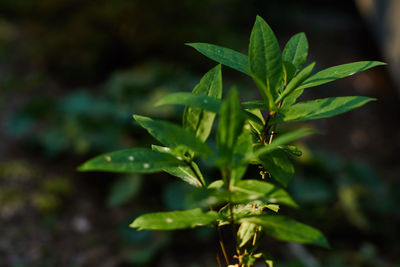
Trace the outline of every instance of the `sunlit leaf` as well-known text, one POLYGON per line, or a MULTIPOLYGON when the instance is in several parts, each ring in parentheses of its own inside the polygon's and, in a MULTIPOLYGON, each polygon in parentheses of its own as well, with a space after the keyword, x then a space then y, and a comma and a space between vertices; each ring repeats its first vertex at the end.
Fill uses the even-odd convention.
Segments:
POLYGON ((284 122, 303 121, 330 117, 346 112, 361 106, 376 99, 360 96, 350 96, 348 97, 334 97, 301 102, 286 108, 281 109, 275 117, 270 120, 270 123, 273 124, 284 122))
POLYGON ((134 228, 138 228, 138 230, 170 230, 190 228, 209 225, 216 221, 219 217, 217 213, 212 211, 208 212, 204 212, 200 209, 193 209, 191 210, 180 211, 164 212, 160 212, 145 214, 140 216, 134 220, 130 227, 134 228))
POLYGON ((261 17, 257 16, 256 21, 252 30, 250 38, 249 51, 249 62, 250 72, 256 84, 259 88, 266 104, 270 110, 275 108, 274 100, 278 97, 278 93, 281 87, 281 83, 283 78, 283 70, 281 53, 278 42, 273 32, 266 22, 261 17))
POLYGON ((177 150, 182 150, 182 152, 187 152, 184 150, 189 150, 194 152, 200 155, 207 156, 213 153, 210 147, 199 139, 190 131, 179 126, 165 121, 157 120, 142 116, 134 115, 135 120, 153 136, 159 141, 168 147, 177 150))
POLYGON ((246 55, 235 51, 231 49, 211 44, 203 43, 188 43, 187 45, 191 46, 204 55, 215 61, 232 68, 241 72, 245 74, 249 75, 248 59, 246 55))
MULTIPOLYGON (((214 120, 216 114, 208 111, 201 108, 190 106, 186 106, 183 116, 183 127, 195 133, 198 138, 204 142, 206 141, 211 131, 214 120)), ((221 65, 218 65, 212 69, 204 75, 199 84, 195 86, 192 93, 194 94, 208 96, 216 99, 220 99, 222 95, 222 86, 221 65)))
POLYGON ((303 33, 298 33, 291 37, 284 48, 283 52, 282 53, 282 59, 285 61, 291 62, 295 67, 299 71, 304 65, 306 61, 308 53, 308 42, 305 34, 303 33))
POLYGON ((134 149, 128 149, 104 154, 96 157, 82 164, 78 169, 80 171, 104 171, 126 173, 144 173, 159 172, 166 168, 182 166, 184 163, 173 156, 168 154, 141 148, 136 148, 134 149))

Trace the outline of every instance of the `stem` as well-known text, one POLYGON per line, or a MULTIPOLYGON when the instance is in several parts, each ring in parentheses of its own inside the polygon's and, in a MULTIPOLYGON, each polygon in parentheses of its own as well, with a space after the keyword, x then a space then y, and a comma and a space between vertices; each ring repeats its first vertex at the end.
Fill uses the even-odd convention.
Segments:
MULTIPOLYGON (((230 265, 229 261, 223 240, 222 234, 219 226, 217 222, 215 220, 214 225, 217 231, 218 235, 219 242, 221 249, 222 252, 227 265, 230 265)), ((195 174, 196 178, 199 182, 200 183, 202 188, 205 188, 205 185, 196 169, 193 167, 192 162, 185 161, 186 163, 194 174, 195 174)), ((221 265, 222 267, 218 253, 217 256, 217 261, 220 267, 221 265)), ((214 210, 211 204, 209 207, 212 212, 214 210)))

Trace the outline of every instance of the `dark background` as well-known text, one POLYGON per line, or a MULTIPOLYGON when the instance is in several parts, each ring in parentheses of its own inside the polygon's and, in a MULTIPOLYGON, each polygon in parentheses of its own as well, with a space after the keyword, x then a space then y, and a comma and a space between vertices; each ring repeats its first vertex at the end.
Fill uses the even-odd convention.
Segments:
MULTIPOLYGON (((358 60, 389 60, 382 57, 379 38, 359 13, 353 1, 291 1, 229 0, 180 1, 108 0, 88 1, 66 0, 1 0, 0 7, 0 266, 215 266, 215 237, 213 231, 207 228, 169 233, 138 231, 128 228, 129 223, 138 215, 144 212, 186 208, 185 194, 189 189, 168 175, 160 174, 142 176, 76 172, 76 167, 87 159, 100 153, 123 148, 148 146, 154 141, 132 121, 131 114, 147 115, 179 122, 182 110, 174 107, 155 108, 154 103, 169 92, 190 91, 204 73, 216 64, 183 44, 189 42, 209 42, 246 53, 250 32, 257 13, 274 29, 282 48, 291 35, 301 31, 306 32, 310 45, 309 61, 317 61, 316 70, 358 60)), ((331 242, 332 250, 327 250, 266 240, 265 247, 275 258, 278 266, 400 266, 399 225, 400 188, 398 151, 400 146, 399 116, 399 99, 386 67, 379 67, 322 87, 309 89, 303 99, 348 95, 364 95, 379 99, 362 108, 334 118, 314 121, 312 125, 326 132, 297 144, 303 151, 303 157, 295 160, 297 174, 289 190, 302 207, 300 211, 282 210, 297 219, 321 229, 331 242)), ((260 97, 249 78, 223 66, 224 92, 233 84, 239 87, 242 100, 251 100, 260 97)))

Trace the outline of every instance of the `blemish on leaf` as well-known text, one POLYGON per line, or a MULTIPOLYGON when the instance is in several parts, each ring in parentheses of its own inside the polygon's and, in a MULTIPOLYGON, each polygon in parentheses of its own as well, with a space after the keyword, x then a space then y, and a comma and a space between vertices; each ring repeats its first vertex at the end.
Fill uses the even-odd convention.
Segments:
POLYGON ((105 156, 105 158, 107 162, 111 162, 112 158, 109 156, 105 156))
POLYGON ((168 223, 172 223, 173 221, 174 220, 170 218, 166 218, 166 222, 168 223))
POLYGON ((146 170, 147 169, 150 167, 150 164, 146 163, 144 163, 143 166, 146 170))
POLYGON ((129 156, 128 158, 130 161, 134 161, 135 158, 133 156, 129 156))

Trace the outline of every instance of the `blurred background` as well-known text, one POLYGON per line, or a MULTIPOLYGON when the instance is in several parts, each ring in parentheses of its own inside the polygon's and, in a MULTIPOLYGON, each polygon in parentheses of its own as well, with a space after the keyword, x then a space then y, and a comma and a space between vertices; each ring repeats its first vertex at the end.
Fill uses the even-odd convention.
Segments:
MULTIPOLYGON (((212 229, 202 228, 191 231, 159 232, 136 231, 127 227, 135 217, 143 212, 183 209, 188 205, 184 194, 190 190, 177 179, 165 174, 145 175, 121 175, 106 173, 78 173, 75 168, 84 161, 101 153, 123 148, 148 146, 155 141, 133 122, 131 115, 135 113, 180 122, 183 109, 175 107, 154 108, 154 103, 169 92, 190 91, 204 73, 216 64, 183 44, 189 42, 208 42, 231 48, 246 53, 250 33, 256 14, 261 15, 275 31, 282 47, 291 35, 304 30, 310 44, 309 61, 317 61, 317 71, 330 66, 361 60, 379 60, 389 62, 389 66, 372 69, 337 82, 308 90, 303 99, 350 95, 363 95, 379 99, 362 108, 334 118, 314 121, 311 125, 326 132, 296 144, 303 150, 303 157, 294 159, 297 174, 289 189, 302 208, 298 211, 289 209, 282 210, 298 220, 321 229, 330 241, 332 250, 283 243, 267 239, 264 245, 277 261, 276 266, 400 266, 400 179, 398 152, 400 148, 399 98, 400 56, 400 2, 395 0, 324 0, 271 1, 253 0, 205 0, 201 1, 121 0, 78 1, 73 0, 0 0, 0 266, 172 266, 215 266, 216 238, 212 229)), ((252 100, 260 97, 250 79, 223 67, 224 93, 233 85, 240 87, 242 100, 252 100)), ((206 171, 206 176, 212 175, 216 170, 206 171)), ((210 169, 203 161, 202 167, 210 169)))

